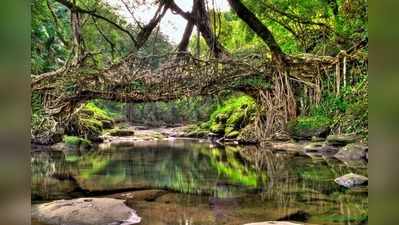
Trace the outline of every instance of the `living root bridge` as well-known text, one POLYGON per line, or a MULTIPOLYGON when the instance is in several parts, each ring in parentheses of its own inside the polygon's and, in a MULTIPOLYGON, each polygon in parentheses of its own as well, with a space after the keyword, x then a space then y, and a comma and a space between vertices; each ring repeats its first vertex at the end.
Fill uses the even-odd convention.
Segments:
POLYGON ((288 119, 295 116, 296 110, 294 95, 292 88, 294 83, 313 89, 315 93, 320 92, 320 80, 323 74, 328 74, 327 71, 335 71, 334 65, 340 61, 340 57, 318 57, 314 56, 288 57, 283 67, 279 66, 257 54, 250 55, 239 59, 227 58, 204 60, 197 59, 188 54, 182 57, 180 52, 179 56, 172 54, 162 56, 138 57, 134 55, 129 56, 119 63, 107 69, 97 71, 87 67, 69 68, 61 73, 48 74, 32 77, 32 91, 42 93, 46 113, 55 117, 59 121, 63 121, 72 114, 79 104, 92 99, 102 99, 123 102, 137 103, 161 101, 168 101, 185 96, 213 95, 226 89, 242 91, 256 98, 262 107, 258 112, 266 116, 259 116, 259 130, 266 130, 275 131, 271 127, 283 128, 288 119), (282 124, 277 127, 273 124, 282 124))

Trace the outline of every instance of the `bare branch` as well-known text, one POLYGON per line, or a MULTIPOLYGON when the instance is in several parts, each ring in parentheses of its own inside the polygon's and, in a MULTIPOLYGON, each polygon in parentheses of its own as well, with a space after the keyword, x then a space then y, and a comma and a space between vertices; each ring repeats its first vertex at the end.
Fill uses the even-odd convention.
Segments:
POLYGON ((121 31, 127 34, 130 38, 136 47, 137 46, 138 46, 136 40, 131 32, 124 28, 120 25, 109 19, 99 14, 97 14, 95 10, 87 10, 80 7, 72 3, 67 0, 55 0, 70 9, 72 11, 77 11, 81 13, 88 14, 92 16, 107 22, 108 23, 112 25, 121 31))

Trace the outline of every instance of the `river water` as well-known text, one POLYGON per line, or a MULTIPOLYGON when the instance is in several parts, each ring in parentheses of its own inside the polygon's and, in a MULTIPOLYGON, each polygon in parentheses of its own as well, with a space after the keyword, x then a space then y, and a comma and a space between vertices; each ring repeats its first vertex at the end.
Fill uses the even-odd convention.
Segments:
POLYGON ((276 220, 288 220, 304 222, 311 224, 367 224, 368 206, 368 195, 367 188, 347 190, 333 183, 335 178, 350 172, 367 175, 367 168, 363 166, 350 167, 333 159, 316 159, 304 156, 282 153, 273 153, 265 149, 258 149, 255 155, 242 147, 215 147, 206 142, 191 140, 164 141, 142 142, 133 146, 99 150, 75 151, 42 151, 32 152, 31 158, 32 172, 32 204, 53 200, 75 198, 85 196, 107 196, 122 193, 144 194, 149 190, 167 190, 150 199, 131 200, 128 205, 135 209, 142 218, 141 225, 241 225, 246 223, 276 220))

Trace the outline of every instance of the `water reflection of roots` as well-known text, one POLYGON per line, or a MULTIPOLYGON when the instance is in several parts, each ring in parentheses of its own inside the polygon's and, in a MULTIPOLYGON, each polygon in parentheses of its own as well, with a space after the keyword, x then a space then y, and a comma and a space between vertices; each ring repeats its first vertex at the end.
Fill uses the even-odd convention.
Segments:
POLYGON ((277 204, 277 208, 281 210, 280 214, 288 214, 289 210, 295 201, 295 195, 287 194, 290 190, 299 189, 298 184, 296 180, 290 177, 286 159, 284 155, 278 155, 274 153, 269 149, 264 147, 253 147, 256 148, 247 151, 256 170, 260 172, 266 172, 268 177, 268 182, 266 187, 265 185, 265 190, 260 193, 262 199, 274 200, 277 204))

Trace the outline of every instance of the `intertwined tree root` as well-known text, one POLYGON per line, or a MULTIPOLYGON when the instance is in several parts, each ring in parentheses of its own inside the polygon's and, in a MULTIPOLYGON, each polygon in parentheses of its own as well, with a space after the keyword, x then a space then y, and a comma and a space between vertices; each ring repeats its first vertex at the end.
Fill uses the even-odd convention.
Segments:
POLYGON ((264 138, 276 131, 284 129, 287 121, 295 117, 297 109, 293 86, 306 88, 316 103, 320 100, 321 92, 320 81, 331 74, 339 77, 341 62, 344 57, 347 65, 359 58, 359 55, 350 55, 342 52, 335 57, 306 55, 287 57, 282 64, 255 54, 237 59, 230 58, 202 60, 189 55, 181 55, 170 54, 161 56, 139 57, 132 54, 119 63, 102 70, 94 70, 84 66, 69 67, 57 73, 49 73, 38 76, 32 76, 32 91, 41 93, 43 97, 44 107, 47 114, 54 117, 58 121, 67 121, 70 116, 81 103, 93 99, 100 99, 133 103, 168 101, 185 96, 213 95, 226 89, 242 91, 256 98, 259 104, 258 116, 256 122, 259 135, 264 138))

